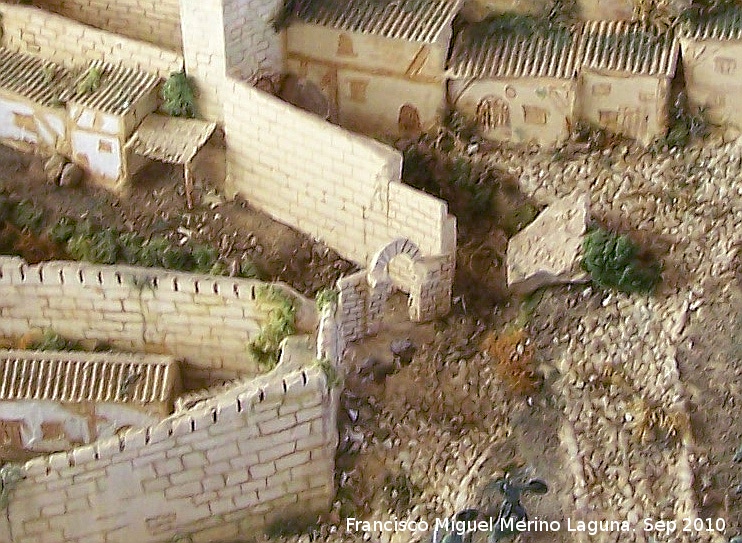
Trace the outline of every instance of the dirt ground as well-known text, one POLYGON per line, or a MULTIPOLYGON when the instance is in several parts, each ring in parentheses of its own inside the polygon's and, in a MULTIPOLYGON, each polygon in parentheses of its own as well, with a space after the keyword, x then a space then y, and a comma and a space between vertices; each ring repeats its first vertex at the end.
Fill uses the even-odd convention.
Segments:
MULTIPOLYGON (((194 192, 195 208, 189 211, 186 206, 182 168, 154 162, 138 174, 127 197, 118 197, 107 191, 87 186, 76 188, 58 187, 45 182, 42 158, 0 146, 0 189, 19 199, 28 199, 45 211, 44 222, 47 227, 55 223, 60 217, 89 218, 102 226, 135 232, 145 237, 155 234, 164 235, 179 242, 187 238, 217 247, 226 262, 246 255, 255 263, 263 278, 284 281, 302 293, 311 296, 324 287, 331 287, 340 276, 355 270, 355 266, 321 243, 315 241, 289 227, 270 219, 241 200, 226 202, 212 188, 196 185, 194 192)), ((22 255, 32 262, 44 258, 65 256, 60 248, 49 248, 50 256, 37 248, 22 255)))

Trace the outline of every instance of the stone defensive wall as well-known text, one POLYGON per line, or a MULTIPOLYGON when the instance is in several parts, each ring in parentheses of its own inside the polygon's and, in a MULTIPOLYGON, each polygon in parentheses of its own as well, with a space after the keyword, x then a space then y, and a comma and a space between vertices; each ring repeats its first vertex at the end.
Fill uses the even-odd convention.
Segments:
POLYGON ((330 388, 325 372, 317 365, 296 364, 307 355, 288 363, 285 358, 273 372, 224 390, 208 400, 152 425, 63 452, 33 459, 23 465, 24 476, 10 492, 7 514, 0 515, 0 541, 10 543, 94 543, 134 541, 141 543, 188 541, 195 543, 216 543, 254 536, 257 531, 281 520, 311 521, 328 508, 334 492, 334 456, 337 443, 336 413, 338 393, 330 388))
POLYGON ((178 53, 182 50, 179 0, 117 0, 113 2, 106 0, 34 0, 33 5, 92 26, 130 38, 147 42, 178 53))
POLYGON ((260 290, 269 284, 293 299, 297 308, 296 321, 298 333, 314 333, 317 323, 317 313, 314 304, 286 285, 250 280, 175 272, 150 268, 94 265, 80 262, 53 261, 31 266, 19 257, 0 257, 0 335, 19 336, 34 328, 49 328, 67 338, 99 340, 119 350, 169 354, 183 360, 184 383, 187 390, 210 385, 223 380, 256 375, 261 371, 248 352, 249 344, 269 317, 274 306, 261 300, 260 290))
POLYGON ((399 152, 370 138, 349 132, 240 81, 227 77, 224 109, 225 126, 228 148, 227 155, 229 188, 247 198, 250 202, 283 222, 321 239, 345 257, 365 266, 369 265, 376 252, 397 238, 408 238, 420 249, 422 256, 449 255, 455 251, 455 218, 449 215, 446 202, 401 183, 402 156, 399 152))
MULTIPOLYGON (((30 53, 69 67, 81 67, 91 61, 100 59, 157 74, 164 78, 174 71, 181 71, 184 66, 184 60, 179 52, 96 28, 33 6, 0 4, 0 24, 2 24, 2 39, 1 44, 9 49, 30 53)), ((102 2, 107 5, 115 6, 120 4, 114 2, 102 2)))

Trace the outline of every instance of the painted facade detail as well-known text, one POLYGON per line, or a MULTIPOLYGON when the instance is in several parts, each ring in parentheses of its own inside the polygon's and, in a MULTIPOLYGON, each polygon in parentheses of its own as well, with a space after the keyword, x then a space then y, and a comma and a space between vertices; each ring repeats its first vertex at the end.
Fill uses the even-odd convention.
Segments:
POLYGON ((176 395, 181 392, 181 378, 178 364, 172 357, 149 355, 127 355, 115 353, 91 353, 12 351, 0 351, 0 455, 6 462, 33 453, 62 451, 77 445, 90 443, 100 438, 109 437, 126 428, 147 426, 163 419, 171 413, 176 395))
POLYGON ((735 97, 742 95, 742 84, 738 76, 742 68, 742 28, 729 16, 722 15, 693 23, 689 22, 681 28, 680 37, 685 88, 690 103, 703 110, 711 122, 721 125, 730 125, 738 130, 742 130, 742 112, 735 97))
POLYGON ((450 60, 449 100, 452 107, 476 122, 483 136, 488 139, 525 143, 534 141, 546 145, 566 139, 574 123, 577 86, 576 75, 578 67, 577 38, 567 29, 547 35, 501 34, 479 38, 477 25, 473 25, 458 35, 450 60))
POLYGON ((579 91, 577 100, 579 118, 589 124, 631 137, 646 145, 665 135, 668 127, 670 86, 675 74, 680 46, 676 37, 670 32, 660 33, 657 29, 639 24, 620 21, 592 21, 586 23, 580 37, 579 53, 580 59, 579 91))
POLYGON ((445 107, 445 66, 448 46, 452 33, 452 22, 460 7, 461 1, 432 0, 416 11, 402 3, 370 4, 359 0, 345 2, 302 0, 295 3, 286 33, 288 70, 311 81, 324 92, 330 105, 331 119, 348 128, 365 133, 411 135, 430 128, 441 121, 445 107))

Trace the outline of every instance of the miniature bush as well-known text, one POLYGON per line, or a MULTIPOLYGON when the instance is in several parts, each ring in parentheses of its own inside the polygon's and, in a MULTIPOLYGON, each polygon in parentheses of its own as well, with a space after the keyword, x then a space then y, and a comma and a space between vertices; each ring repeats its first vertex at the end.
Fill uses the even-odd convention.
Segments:
POLYGON ((277 287, 268 285, 259 288, 256 294, 257 305, 265 307, 269 305, 268 316, 257 337, 249 344, 249 350, 261 368, 266 371, 272 369, 278 364, 280 353, 280 343, 287 337, 295 333, 295 318, 296 310, 292 298, 277 287))
POLYGON ((583 246, 584 256, 581 264, 583 269, 589 273, 594 283, 602 287, 614 289, 627 293, 642 292, 651 292, 661 279, 661 267, 656 263, 643 260, 639 258, 639 248, 628 236, 615 234, 599 227, 591 232, 584 239, 583 246))
POLYGON ((219 255, 217 250, 210 246, 198 244, 194 246, 192 250, 192 256, 194 264, 194 271, 201 273, 211 273, 217 263, 219 255))
POLYGON ((78 84, 76 90, 78 94, 88 94, 97 90, 100 86, 102 74, 99 68, 91 67, 86 72, 83 79, 78 84))
POLYGON ((26 345, 21 348, 31 349, 29 350, 50 351, 78 351, 82 349, 79 343, 75 341, 67 339, 51 329, 45 329, 41 337, 34 338, 26 345))
POLYGON ((195 117, 195 93, 191 82, 183 70, 180 72, 173 72, 163 86, 162 91, 163 109, 168 115, 178 117, 186 117, 190 118, 195 117))
POLYGON ((495 364, 495 370, 500 379, 515 393, 521 395, 529 395, 535 393, 539 388, 541 381, 534 368, 535 347, 528 339, 525 330, 519 327, 508 327, 501 334, 493 333, 485 338, 482 345, 483 351, 495 364))
POLYGON ((322 288, 317 294, 315 298, 315 302, 318 312, 322 313, 327 307, 337 304, 339 298, 339 294, 337 290, 333 289, 322 288))
POLYGON ((23 200, 13 205, 11 203, 10 221, 21 230, 34 233, 39 233, 42 225, 44 215, 43 211, 35 207, 31 201, 27 200, 23 200))

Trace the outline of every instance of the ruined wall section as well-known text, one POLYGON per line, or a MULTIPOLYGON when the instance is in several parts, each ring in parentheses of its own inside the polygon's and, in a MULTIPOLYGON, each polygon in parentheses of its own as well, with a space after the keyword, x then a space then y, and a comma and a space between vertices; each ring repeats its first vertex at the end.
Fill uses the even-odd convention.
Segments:
MULTIPOLYGON (((268 317, 272 306, 261 302, 258 290, 267 283, 258 281, 171 272, 165 270, 124 266, 103 266, 74 262, 46 262, 32 267, 17 257, 0 257, 0 335, 21 335, 33 328, 49 328, 66 337, 77 339, 92 339, 107 342, 118 349, 166 353, 184 359, 184 378, 187 389, 203 386, 225 379, 258 374, 261 370, 249 354, 248 346, 268 317)), ((313 331, 316 318, 313 304, 285 285, 275 284, 298 302, 298 326, 301 331, 313 331)))
POLYGON ((134 39, 143 41, 179 53, 182 49, 180 23, 179 0, 117 0, 113 2, 106 0, 34 0, 33 4, 39 7, 94 27, 134 39))
POLYGON ((8 515, 12 543, 87 543, 131 541, 153 543, 173 540, 176 535, 191 534, 193 543, 215 543, 253 537, 256 531, 280 519, 299 517, 310 521, 327 508, 334 493, 334 452, 337 444, 336 413, 337 395, 330 391, 323 371, 316 366, 269 378, 265 385, 246 384, 218 395, 208 406, 179 413, 152 427, 127 432, 120 436, 25 463, 26 476, 11 493, 8 515))
POLYGON ((455 251, 455 219, 448 214, 445 202, 407 186, 400 182, 402 158, 399 152, 366 137, 353 134, 234 79, 229 79, 225 117, 225 128, 227 139, 228 186, 262 210, 282 221, 324 241, 345 257, 366 266, 376 251, 398 237, 408 238, 418 246, 424 256, 450 254, 455 251))
POLYGON ((127 38, 83 24, 59 15, 31 6, 0 4, 0 13, 2 28, 2 45, 10 49, 33 54, 71 68, 85 66, 91 61, 101 59, 150 72, 166 77, 172 72, 182 70, 184 60, 180 54, 151 44, 127 38))

